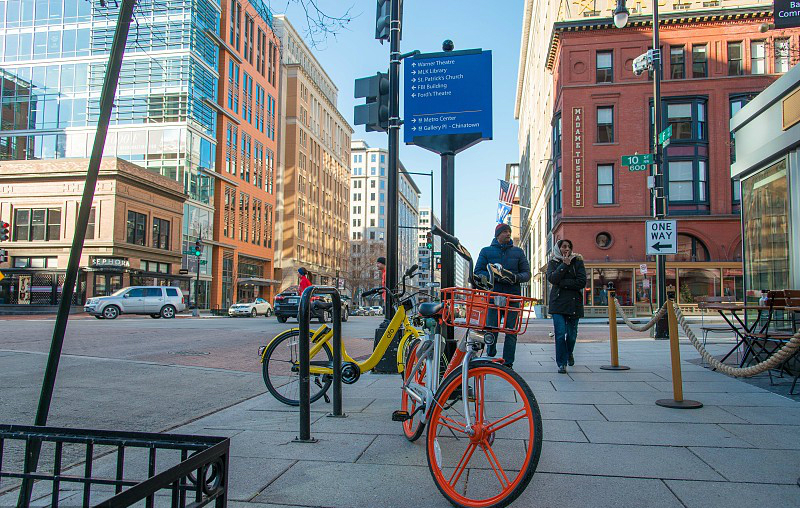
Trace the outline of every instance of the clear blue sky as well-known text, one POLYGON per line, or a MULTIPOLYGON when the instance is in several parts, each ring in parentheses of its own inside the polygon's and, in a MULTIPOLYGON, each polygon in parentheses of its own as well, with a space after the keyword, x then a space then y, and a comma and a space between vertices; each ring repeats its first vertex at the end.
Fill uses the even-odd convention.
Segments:
MULTIPOLYGON (((494 231, 500 178, 504 176, 505 164, 518 161, 519 154, 517 140, 518 123, 513 117, 523 9, 523 0, 504 0, 492 3, 474 0, 405 0, 401 52, 407 52, 417 49, 424 53, 441 51, 441 42, 448 38, 454 41, 456 49, 480 48, 492 51, 493 93, 493 140, 481 142, 456 156, 456 235, 477 259, 478 250, 492 240, 494 231)), ((352 22, 334 37, 329 37, 313 52, 339 89, 338 108, 352 125, 354 105, 363 103, 363 99, 353 99, 353 80, 388 69, 389 46, 374 39, 376 0, 318 0, 323 12, 339 16, 351 5, 352 22)), ((439 177, 440 160, 438 155, 412 145, 403 145, 401 132, 400 158, 408 171, 435 172, 435 212, 439 217, 440 197, 439 177)), ((297 4, 284 0, 272 0, 271 7, 275 13, 285 13, 298 31, 304 35, 306 27, 305 15, 297 4)), ((370 146, 387 148, 388 142, 386 133, 365 133, 363 126, 354 126, 353 139, 365 139, 370 146)), ((415 180, 421 191, 421 204, 430 204, 430 177, 416 176, 415 180)))

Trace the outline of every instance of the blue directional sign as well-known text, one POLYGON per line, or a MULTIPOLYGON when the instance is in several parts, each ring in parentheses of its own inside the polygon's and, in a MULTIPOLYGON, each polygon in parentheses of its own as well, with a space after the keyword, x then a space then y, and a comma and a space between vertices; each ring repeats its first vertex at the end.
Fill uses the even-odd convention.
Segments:
POLYGON ((414 138, 433 136, 476 134, 479 139, 492 139, 492 129, 491 51, 470 50, 459 52, 424 54, 405 59, 404 76, 404 142, 414 144, 414 138))

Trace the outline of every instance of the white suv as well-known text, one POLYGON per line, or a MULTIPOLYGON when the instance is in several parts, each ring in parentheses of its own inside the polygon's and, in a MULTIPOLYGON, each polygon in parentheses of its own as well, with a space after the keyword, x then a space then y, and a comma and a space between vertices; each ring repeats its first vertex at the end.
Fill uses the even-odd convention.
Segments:
POLYGON ((183 295, 180 288, 169 286, 134 286, 121 289, 109 296, 88 298, 84 306, 84 311, 100 319, 114 319, 121 314, 144 314, 149 315, 153 318, 162 318, 169 319, 174 318, 177 312, 182 312, 186 307, 183 295))

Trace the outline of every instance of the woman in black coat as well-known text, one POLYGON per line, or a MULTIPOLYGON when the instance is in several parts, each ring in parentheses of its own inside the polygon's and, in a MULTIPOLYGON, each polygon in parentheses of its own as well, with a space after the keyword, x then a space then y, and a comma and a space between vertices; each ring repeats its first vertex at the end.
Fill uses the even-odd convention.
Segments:
POLYGON ((555 336, 556 358, 559 373, 566 373, 566 365, 574 365, 573 351, 576 343, 579 318, 583 317, 584 305, 583 307, 584 292, 587 278, 582 256, 573 252, 573 243, 567 239, 562 239, 557 242, 553 250, 553 258, 549 261, 547 269, 547 278, 552 286, 549 301, 548 312, 553 318, 555 336))

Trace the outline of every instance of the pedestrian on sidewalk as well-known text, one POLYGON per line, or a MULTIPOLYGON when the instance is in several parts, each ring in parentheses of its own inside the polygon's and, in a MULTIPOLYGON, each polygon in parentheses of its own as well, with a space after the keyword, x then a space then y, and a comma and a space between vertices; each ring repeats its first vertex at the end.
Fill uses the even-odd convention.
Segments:
POLYGON ((552 285, 549 302, 548 311, 553 317, 555 337, 556 361, 559 373, 566 373, 566 367, 574 365, 574 358, 573 353, 577 337, 578 321, 584 314, 583 296, 587 278, 582 256, 573 252, 573 243, 567 239, 561 239, 555 244, 552 252, 553 258, 549 261, 546 274, 548 282, 552 285))
MULTIPOLYGON (((511 237, 511 228, 508 224, 502 223, 495 227, 495 237, 489 246, 485 247, 481 250, 474 269, 475 276, 489 276, 488 264, 494 264, 503 271, 504 276, 499 279, 495 278, 495 282, 493 291, 511 295, 521 295, 521 284, 530 280, 531 276, 529 263, 522 249, 513 245, 511 237)), ((514 363, 517 338, 515 334, 505 334, 503 346, 503 358, 506 366, 512 368, 514 363)), ((496 327, 500 317, 497 312, 488 311, 486 326, 496 327)), ((512 328, 516 326, 517 312, 507 312, 505 328, 512 328)), ((487 346, 487 355, 493 357, 497 354, 496 343, 499 337, 495 337, 495 343, 487 346)))
POLYGON ((305 289, 312 285, 312 284, 309 278, 310 274, 306 268, 300 267, 298 271, 300 281, 299 282, 299 288, 298 292, 301 297, 305 289))

